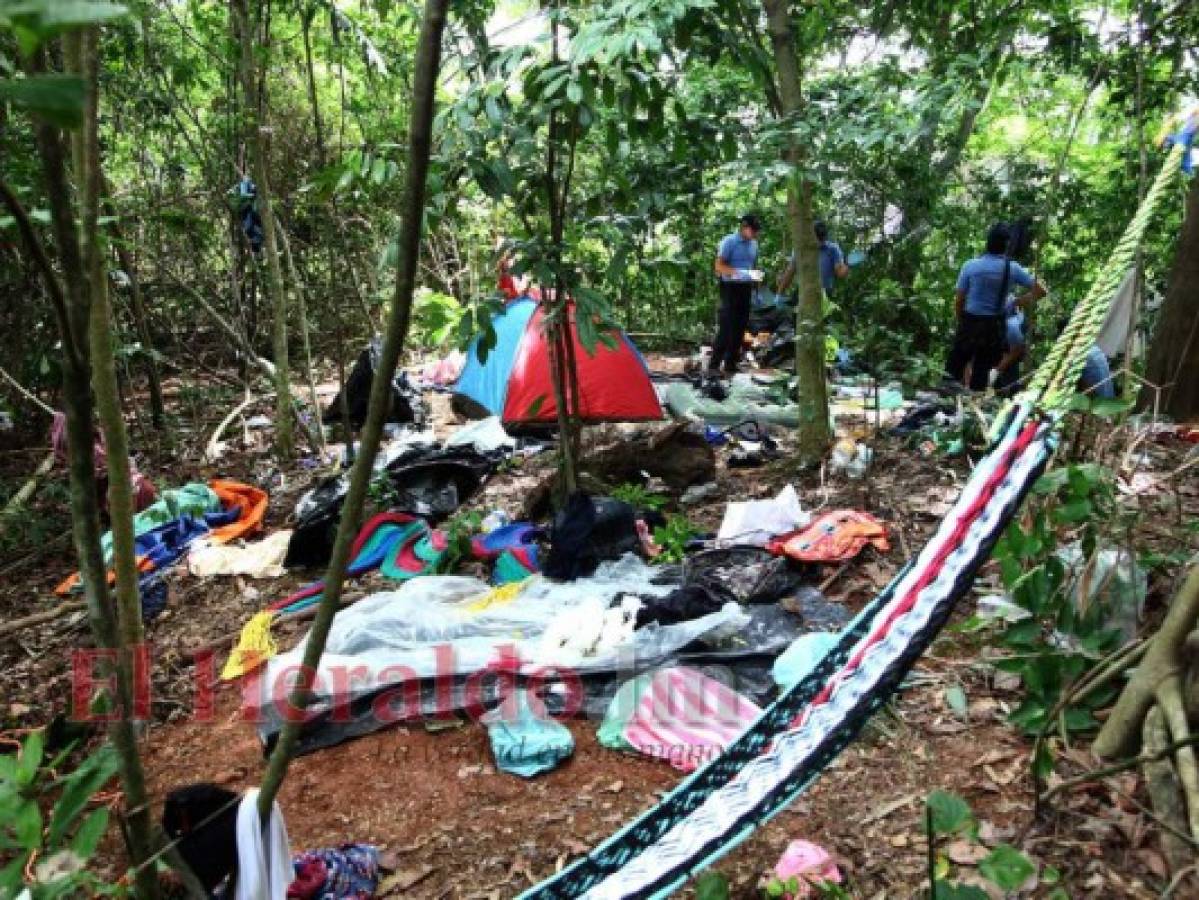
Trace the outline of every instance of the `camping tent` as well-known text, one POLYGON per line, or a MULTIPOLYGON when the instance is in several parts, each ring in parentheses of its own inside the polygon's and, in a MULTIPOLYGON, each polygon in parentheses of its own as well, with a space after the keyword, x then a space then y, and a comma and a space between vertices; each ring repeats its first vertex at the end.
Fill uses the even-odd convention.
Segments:
MULTIPOLYGON (((537 302, 524 296, 510 303, 502 313, 491 321, 497 340, 483 362, 478 355, 479 337, 472 343, 463 371, 455 387, 455 407, 479 415, 499 415, 506 424, 550 423, 556 421, 557 411, 550 375, 549 356, 543 326, 543 312, 537 302)), ((638 421, 662 419, 662 411, 643 358, 625 334, 614 328, 610 333, 615 340, 614 348, 599 342, 590 356, 579 340, 571 306, 571 336, 575 347, 580 405, 579 416, 584 421, 638 421)))

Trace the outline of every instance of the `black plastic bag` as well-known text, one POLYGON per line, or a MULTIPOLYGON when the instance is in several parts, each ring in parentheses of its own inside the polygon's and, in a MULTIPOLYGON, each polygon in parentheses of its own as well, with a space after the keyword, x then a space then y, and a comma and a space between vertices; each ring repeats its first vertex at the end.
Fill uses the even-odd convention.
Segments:
MULTIPOLYGON (((372 382, 381 354, 381 341, 376 337, 359 355, 344 385, 351 426, 361 429, 366 419, 372 382)), ((409 423, 417 421, 420 406, 419 393, 409 384, 406 373, 398 370, 392 382, 391 401, 385 421, 395 423, 409 423)), ((331 424, 341 421, 341 394, 340 391, 324 412, 322 419, 324 424, 331 424)))

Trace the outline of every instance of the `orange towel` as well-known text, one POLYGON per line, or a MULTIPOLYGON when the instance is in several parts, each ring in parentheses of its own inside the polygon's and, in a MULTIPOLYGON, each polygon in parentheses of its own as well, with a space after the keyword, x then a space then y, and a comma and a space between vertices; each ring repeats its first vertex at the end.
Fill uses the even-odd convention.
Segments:
MULTIPOLYGON (((261 530, 269 500, 267 493, 261 489, 238 482, 226 480, 212 480, 209 485, 219 498, 224 508, 239 507, 241 511, 238 519, 230 524, 213 529, 204 539, 214 543, 227 543, 261 530)), ((65 596, 73 592, 81 583, 80 574, 76 571, 55 588, 55 595, 65 596)), ((154 568, 145 557, 138 559, 138 571, 145 573, 154 568)), ((116 578, 115 572, 110 570, 107 574, 107 582, 110 587, 115 586, 116 578)))
POLYGON ((211 542, 223 544, 257 532, 262 528, 269 500, 267 493, 259 488, 230 480, 211 480, 209 485, 226 509, 236 506, 242 508, 238 521, 213 529, 205 538, 211 542))

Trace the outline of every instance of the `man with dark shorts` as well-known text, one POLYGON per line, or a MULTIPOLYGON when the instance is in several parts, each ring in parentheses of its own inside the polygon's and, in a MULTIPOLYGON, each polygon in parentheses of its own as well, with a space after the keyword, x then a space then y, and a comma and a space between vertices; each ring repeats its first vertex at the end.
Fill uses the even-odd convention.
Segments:
POLYGON ((721 368, 728 376, 736 373, 742 354, 744 333, 749 320, 754 287, 762 281, 763 273, 755 268, 758 257, 757 238, 762 225, 756 215, 746 214, 741 217, 738 230, 726 236, 720 243, 713 269, 719 280, 720 302, 717 333, 713 341, 712 354, 708 362, 708 373, 715 376, 721 368))
POLYGON ((960 270, 955 293, 956 331, 945 369, 946 378, 961 383, 968 367, 970 371, 969 388, 976 391, 986 391, 991 372, 1005 355, 1006 307, 1009 288, 1013 285, 1029 289, 1015 301, 1021 310, 1046 294, 1044 286, 1008 254, 1011 237, 1010 228, 1004 223, 997 223, 988 232, 985 253, 965 263, 960 270))

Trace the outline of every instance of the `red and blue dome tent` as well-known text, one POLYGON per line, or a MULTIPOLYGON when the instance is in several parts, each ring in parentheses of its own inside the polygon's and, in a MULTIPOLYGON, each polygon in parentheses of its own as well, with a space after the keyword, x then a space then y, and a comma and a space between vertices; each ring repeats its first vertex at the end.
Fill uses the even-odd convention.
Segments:
MULTIPOLYGON (((472 342, 463 371, 455 385, 455 408, 481 416, 498 414, 505 424, 520 425, 556 423, 557 412, 550 372, 550 360, 543 321, 545 314, 538 302, 526 296, 512 301, 501 314, 491 320, 496 340, 485 361, 478 356, 479 336, 472 342)), ((573 304, 570 309, 570 336, 574 344, 580 408, 576 412, 581 422, 644 421, 664 418, 645 360, 630 340, 620 329, 611 329, 612 347, 600 340, 590 355, 579 340, 573 304)))

